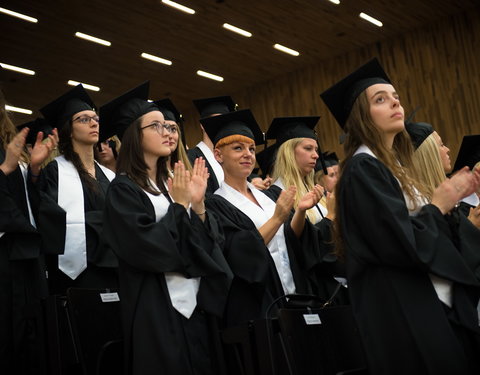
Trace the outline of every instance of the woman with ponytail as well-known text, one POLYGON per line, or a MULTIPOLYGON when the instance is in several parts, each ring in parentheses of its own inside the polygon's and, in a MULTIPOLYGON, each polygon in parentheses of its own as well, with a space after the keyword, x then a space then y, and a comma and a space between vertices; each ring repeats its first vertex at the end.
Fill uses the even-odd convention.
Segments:
POLYGON ((94 104, 82 86, 78 85, 40 110, 48 122, 59 128, 59 150, 61 155, 45 167, 37 184, 41 195, 39 211, 39 228, 45 240, 44 251, 47 256, 48 281, 51 294, 64 294, 68 287, 99 288, 113 288, 117 286, 116 267, 116 260, 111 252, 105 250, 101 238, 103 209, 105 196, 110 180, 114 178, 114 173, 94 161, 94 148, 99 138, 99 119, 94 109, 94 104))

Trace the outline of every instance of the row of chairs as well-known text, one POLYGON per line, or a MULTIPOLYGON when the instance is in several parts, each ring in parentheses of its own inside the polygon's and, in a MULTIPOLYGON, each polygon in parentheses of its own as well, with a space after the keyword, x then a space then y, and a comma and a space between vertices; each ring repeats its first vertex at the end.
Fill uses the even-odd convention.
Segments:
POLYGON ((49 357, 49 375, 63 375, 67 374, 92 375, 123 374, 124 363, 121 315, 118 291, 112 290, 69 288, 66 296, 52 296, 47 299, 45 308, 46 312, 47 342, 49 357))
MULTIPOLYGON (((285 296, 289 300, 283 307, 277 310, 276 316, 247 322, 243 325, 227 329, 220 333, 230 370, 234 366, 239 375, 291 375, 310 374, 314 375, 367 374, 366 363, 359 335, 350 306, 326 306, 317 302, 313 296, 293 296, 285 296)), ((122 374, 124 370, 124 361, 120 304, 117 291, 89 289, 77 289, 71 288, 65 297, 51 297, 46 303, 50 375, 76 374, 85 375, 122 374)))

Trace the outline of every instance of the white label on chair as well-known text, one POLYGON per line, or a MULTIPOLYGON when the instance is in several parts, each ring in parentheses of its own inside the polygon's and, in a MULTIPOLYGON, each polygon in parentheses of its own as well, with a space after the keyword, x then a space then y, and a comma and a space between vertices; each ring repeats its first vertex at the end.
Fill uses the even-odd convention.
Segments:
POLYGON ((117 292, 113 292, 115 293, 100 293, 100 295, 103 303, 104 302, 116 302, 121 301, 117 292))
POLYGON ((322 323, 318 314, 303 314, 304 318, 307 325, 318 325, 322 323))

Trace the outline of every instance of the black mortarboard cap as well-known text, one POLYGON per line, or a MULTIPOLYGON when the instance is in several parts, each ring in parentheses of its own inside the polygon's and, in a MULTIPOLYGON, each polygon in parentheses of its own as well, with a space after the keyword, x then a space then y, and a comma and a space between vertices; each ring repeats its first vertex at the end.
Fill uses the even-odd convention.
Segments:
POLYGON ((164 116, 165 120, 174 121, 178 124, 180 128, 182 141, 184 146, 186 145, 186 141, 184 129, 183 124, 184 119, 182 114, 178 110, 170 99, 166 98, 166 99, 159 100, 154 102, 157 106, 164 116))
POLYGON ((434 132, 432 125, 422 122, 405 122, 405 128, 409 135, 412 141, 413 147, 414 145, 415 151, 423 143, 428 136, 434 132))
POLYGON ((183 121, 183 117, 181 113, 179 112, 170 99, 166 98, 161 100, 155 101, 154 102, 157 106, 164 116, 165 120, 174 121, 178 123, 179 124, 183 121))
POLYGON ((115 134, 121 140, 126 129, 136 120, 145 114, 154 111, 158 111, 158 107, 153 103, 147 100, 149 92, 149 80, 114 99, 100 108, 100 117, 101 121, 99 141, 104 141, 115 134))
POLYGON ((237 107, 233 100, 230 96, 222 96, 216 97, 192 100, 197 109, 199 113, 201 118, 209 117, 215 114, 224 114, 235 111, 237 107))
POLYGON ((329 109, 342 129, 343 129, 351 111, 353 105, 358 96, 367 88, 375 84, 382 83, 392 83, 380 64, 378 59, 374 58, 335 84, 320 95, 322 99, 329 109))
POLYGON ((278 148, 276 144, 266 148, 260 152, 256 154, 256 160, 262 172, 264 178, 267 174, 271 174, 276 158, 278 148))
POLYGON ((263 134, 251 111, 248 109, 245 110, 237 111, 217 116, 210 117, 199 119, 209 137, 215 146, 220 139, 221 139, 231 135, 243 135, 253 140, 257 145, 264 143, 263 134))
POLYGON ((43 132, 43 139, 45 139, 49 134, 53 134, 53 128, 44 118, 38 118, 33 121, 27 122, 16 127, 19 131, 26 127, 30 129, 26 139, 26 144, 35 145, 37 135, 39 132, 43 132))
POLYGON ((320 118, 319 116, 305 116, 303 117, 281 117, 273 119, 266 133, 266 139, 276 139, 276 145, 279 146, 288 140, 295 138, 308 138, 317 139, 316 134, 314 130, 315 126, 320 118))
MULTIPOLYGON (((327 168, 339 164, 339 160, 335 152, 330 152, 332 153, 326 152, 322 153, 322 154, 325 164, 325 165, 327 168)), ((320 159, 321 158, 317 159, 320 160, 320 159)))
POLYGON ((70 120, 73 115, 79 112, 87 110, 95 110, 95 106, 88 94, 81 84, 79 84, 64 94, 40 109, 40 111, 48 122, 54 127, 60 129, 66 122, 70 120))
POLYGON ((480 134, 476 135, 472 135, 464 136, 452 172, 459 170, 465 166, 467 166, 472 170, 476 163, 480 161, 480 134))
POLYGON ((335 153, 333 152, 331 153, 327 152, 321 153, 323 152, 319 152, 319 157, 316 162, 315 168, 315 172, 322 170, 325 175, 329 174, 327 168, 336 165, 338 165, 339 161, 339 160, 335 153))

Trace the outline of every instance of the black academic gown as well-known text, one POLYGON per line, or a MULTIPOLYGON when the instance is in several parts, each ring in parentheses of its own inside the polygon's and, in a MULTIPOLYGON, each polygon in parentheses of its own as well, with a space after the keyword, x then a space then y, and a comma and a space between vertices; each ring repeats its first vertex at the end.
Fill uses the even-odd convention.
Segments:
MULTIPOLYGON (((267 248, 261 235, 250 218, 223 197, 215 194, 207 199, 206 204, 208 211, 214 211, 219 217, 219 222, 223 230, 224 237, 223 250, 228 263, 234 274, 234 278, 230 292, 224 317, 224 327, 230 327, 244 323, 249 320, 266 318, 267 308, 271 307, 269 316, 274 316, 278 307, 282 306, 282 302, 271 305, 276 299, 284 294, 282 286, 273 260, 267 248)), ((285 233, 291 269, 297 293, 311 293, 307 277, 302 271, 296 259, 296 252, 291 249, 292 245, 292 235, 290 225, 285 224, 285 233)))
POLYGON ((117 270, 118 262, 113 252, 104 245, 102 237, 103 215, 103 210, 105 202, 105 195, 109 185, 109 181, 99 166, 95 164, 97 191, 92 192, 82 181, 85 215, 87 262, 87 267, 74 281, 58 269, 58 254, 64 254, 66 222, 66 212, 57 204, 58 198, 58 163, 54 160, 43 169, 37 187, 38 196, 31 201, 37 202, 35 205, 38 227, 43 239, 43 251, 46 256, 50 294, 65 294, 67 288, 71 287, 86 288, 116 288, 118 284, 117 270))
POLYGON ((454 246, 448 224, 438 209, 432 205, 425 205, 416 216, 410 216, 399 183, 391 173, 380 161, 369 155, 362 153, 355 156, 346 164, 342 173, 337 201, 339 205, 341 228, 346 248, 347 276, 352 306, 360 331, 367 357, 370 374, 479 374, 479 332, 476 305, 479 295, 479 282, 472 270, 478 268, 454 246), (449 308, 438 299, 428 273, 453 281, 453 307, 449 308))
MULTIPOLYGON (((0 231, 5 233, 0 239, 0 372, 7 374, 46 374, 44 331, 41 301, 47 294, 47 288, 43 260, 40 254, 41 239, 39 233, 30 223, 23 179, 20 168, 18 168, 6 177, 0 170, 0 231)), ((0 164, 4 161, 5 153, 0 149, 0 164)))
POLYGON ((473 208, 475 208, 476 207, 468 203, 462 201, 461 203, 460 201, 459 207, 456 209, 465 216, 468 217, 470 213, 470 209, 473 208))
POLYGON ((210 175, 207 182, 206 196, 210 196, 219 188, 219 184, 213 169, 206 158, 200 148, 195 147, 186 151, 190 162, 193 166, 196 158, 201 157, 205 160, 205 164, 208 169, 209 175, 210 175))
POLYGON ((210 212, 204 224, 193 211, 190 219, 184 207, 176 203, 170 204, 167 214, 156 223, 154 207, 145 192, 124 175, 119 175, 110 185, 106 200, 104 232, 106 241, 119 258, 120 296, 122 307, 128 373, 136 375, 159 374, 216 374, 216 354, 212 348, 215 337, 213 317, 222 315, 231 277, 231 273, 218 245, 218 227, 210 212), (164 272, 177 272, 187 277, 201 277, 200 286, 197 296, 197 306, 191 317, 187 319, 172 307, 165 279, 164 272))
MULTIPOLYGON (((301 240, 297 239, 290 227, 286 228, 286 238, 291 245, 289 248, 293 254, 288 256, 295 258, 300 272, 307 276, 308 287, 305 291, 313 294, 319 297, 324 302, 330 299, 334 295, 333 302, 340 305, 349 304, 348 291, 343 287, 337 291, 338 283, 333 277, 345 277, 345 268, 343 263, 337 260, 337 257, 333 254, 334 248, 332 241, 332 228, 333 224, 331 220, 325 218, 313 225, 307 219, 304 229, 301 240)), ((268 189, 263 192, 275 202, 281 194, 282 189, 278 185, 273 185, 268 189)))

